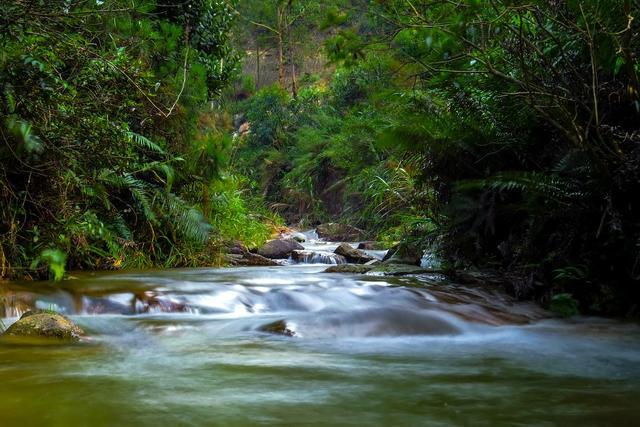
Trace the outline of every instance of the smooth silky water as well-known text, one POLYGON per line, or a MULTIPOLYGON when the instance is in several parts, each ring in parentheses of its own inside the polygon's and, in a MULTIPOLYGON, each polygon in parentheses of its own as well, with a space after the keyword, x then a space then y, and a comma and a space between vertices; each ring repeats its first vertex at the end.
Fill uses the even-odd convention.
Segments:
POLYGON ((515 303, 499 292, 456 286, 435 275, 395 278, 321 273, 327 265, 290 265, 281 267, 176 270, 136 273, 84 274, 58 285, 43 283, 4 284, 0 289, 6 327, 28 308, 52 309, 68 314, 92 336, 89 342, 77 345, 49 346, 10 342, 0 343, 0 426, 112 426, 385 425, 389 426, 442 425, 640 425, 640 325, 592 318, 554 320, 532 304, 515 303), (284 319, 294 338, 262 332, 260 327, 284 319))

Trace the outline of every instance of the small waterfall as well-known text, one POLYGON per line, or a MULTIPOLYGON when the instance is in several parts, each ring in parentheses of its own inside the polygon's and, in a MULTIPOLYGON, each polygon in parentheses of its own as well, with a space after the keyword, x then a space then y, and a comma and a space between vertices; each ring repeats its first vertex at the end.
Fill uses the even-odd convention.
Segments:
POLYGON ((295 262, 299 263, 312 264, 328 264, 332 265, 343 264, 347 263, 346 259, 342 256, 331 252, 321 251, 315 251, 297 250, 292 253, 291 259, 295 262))

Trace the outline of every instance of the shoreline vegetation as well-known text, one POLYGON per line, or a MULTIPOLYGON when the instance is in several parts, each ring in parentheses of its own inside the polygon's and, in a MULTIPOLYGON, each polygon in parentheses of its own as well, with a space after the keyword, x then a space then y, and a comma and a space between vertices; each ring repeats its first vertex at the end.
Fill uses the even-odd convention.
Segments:
POLYGON ((503 278, 518 298, 536 300, 545 306, 587 314, 636 317, 640 314, 640 92, 640 22, 637 2, 626 0, 500 2, 496 1, 449 2, 409 1, 367 2, 356 0, 307 1, 141 0, 54 0, 45 3, 21 0, 0 3, 0 240, 0 281, 21 278, 63 280, 68 271, 141 269, 224 265, 238 244, 254 253, 271 239, 289 231, 285 224, 303 231, 331 221, 367 231, 362 239, 437 253, 446 272, 468 272, 466 280, 483 284, 503 278))

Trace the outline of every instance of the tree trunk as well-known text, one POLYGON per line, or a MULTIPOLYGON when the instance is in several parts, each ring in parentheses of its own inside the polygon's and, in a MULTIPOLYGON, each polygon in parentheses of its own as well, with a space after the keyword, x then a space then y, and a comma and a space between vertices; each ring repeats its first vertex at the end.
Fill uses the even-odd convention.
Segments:
POLYGON ((259 36, 256 36, 255 42, 256 44, 256 80, 255 84, 256 90, 260 89, 260 59, 260 53, 259 36))
MULTIPOLYGON (((287 23, 288 43, 288 52, 289 60, 291 63, 291 68, 292 90, 292 94, 293 98, 297 98, 298 90, 296 75, 295 59, 294 54, 291 26, 287 23)), ((293 2, 290 0, 288 4, 289 12, 290 13, 290 9, 293 2)))
POLYGON ((278 78, 279 84, 282 89, 286 89, 285 71, 284 58, 283 34, 284 28, 284 9, 278 6, 277 17, 277 21, 278 27, 276 37, 277 35, 278 57, 278 78))

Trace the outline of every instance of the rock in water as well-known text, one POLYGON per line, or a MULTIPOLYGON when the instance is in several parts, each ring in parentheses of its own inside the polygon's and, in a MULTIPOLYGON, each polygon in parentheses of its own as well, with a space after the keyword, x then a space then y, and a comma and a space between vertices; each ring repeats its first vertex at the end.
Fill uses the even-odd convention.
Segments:
POLYGON ((400 243, 389 250, 383 259, 383 263, 388 264, 403 264, 420 266, 423 253, 417 246, 404 243, 400 243))
POLYGON ((300 243, 305 242, 306 240, 306 236, 302 233, 295 233, 292 237, 294 240, 300 243))
POLYGON ((264 325, 259 328, 260 331, 269 333, 291 337, 295 336, 295 332, 293 330, 289 329, 287 324, 285 320, 280 320, 264 325))
POLYGON ((342 243, 335 251, 335 253, 342 256, 346 258, 348 262, 358 264, 364 264, 375 259, 375 258, 358 249, 355 249, 346 243, 342 243))
POLYGON ((322 239, 333 242, 345 242, 350 241, 354 242, 362 239, 364 234, 363 231, 355 227, 344 224, 334 223, 326 223, 318 226, 316 230, 318 236, 322 239))
POLYGON ((341 264, 343 265, 338 265, 330 267, 323 272, 326 273, 345 273, 360 274, 364 274, 368 272, 374 268, 373 266, 363 265, 345 264, 341 264))
POLYGON ((247 252, 242 255, 238 255, 230 254, 224 257, 228 264, 235 266, 277 266, 282 265, 277 262, 271 259, 249 252, 247 252))
POLYGON ((28 311, 22 315, 20 319, 9 327, 4 333, 3 336, 22 337, 31 337, 48 338, 66 341, 78 342, 82 336, 86 335, 84 331, 65 316, 55 313, 43 311, 28 311))
POLYGON ((412 275, 428 273, 439 273, 439 271, 431 270, 424 269, 420 267, 406 264, 381 264, 373 267, 368 273, 372 275, 391 276, 397 276, 412 275))
POLYGON ((287 259, 291 254, 294 250, 302 250, 305 248, 293 239, 278 239, 276 240, 272 240, 266 243, 258 252, 258 254, 264 257, 272 259, 287 259))

